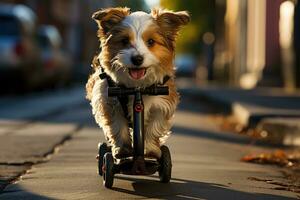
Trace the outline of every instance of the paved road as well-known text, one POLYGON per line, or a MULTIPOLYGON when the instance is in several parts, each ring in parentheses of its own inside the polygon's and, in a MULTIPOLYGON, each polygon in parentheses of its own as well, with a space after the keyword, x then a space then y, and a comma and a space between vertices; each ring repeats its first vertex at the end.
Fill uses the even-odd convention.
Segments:
MULTIPOLYGON (((292 199, 297 198, 297 194, 287 191, 275 190, 276 186, 260 181, 253 181, 252 177, 277 181, 284 181, 279 169, 274 167, 245 163, 239 161, 242 156, 249 153, 267 150, 260 147, 251 146, 248 139, 221 131, 214 121, 213 115, 220 110, 216 107, 205 102, 182 95, 182 102, 175 118, 174 132, 167 144, 172 151, 173 167, 173 177, 170 184, 159 183, 156 175, 148 177, 137 177, 117 175, 114 186, 112 190, 105 189, 102 185, 102 179, 98 177, 95 156, 98 141, 103 141, 102 131, 94 123, 90 113, 90 109, 87 103, 83 103, 37 121, 33 121, 31 125, 40 125, 41 131, 45 125, 48 134, 56 132, 66 126, 77 127, 63 144, 53 144, 54 150, 48 154, 46 162, 34 163, 24 175, 14 183, 7 186, 0 195, 0 200, 17 199, 173 199, 254 199, 292 199)), ((47 139, 41 141, 47 143, 47 139)), ((40 136, 38 131, 35 135, 40 136)))

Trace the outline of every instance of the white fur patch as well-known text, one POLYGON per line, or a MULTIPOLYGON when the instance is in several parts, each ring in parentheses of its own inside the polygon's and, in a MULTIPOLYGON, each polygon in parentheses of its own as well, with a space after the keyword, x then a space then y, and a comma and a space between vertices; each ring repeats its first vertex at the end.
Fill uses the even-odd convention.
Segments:
MULTIPOLYGON (((144 61, 143 66, 146 67, 157 64, 159 62, 157 59, 147 47, 142 37, 142 35, 153 22, 153 19, 151 15, 141 11, 139 12, 135 12, 128 16, 123 20, 122 24, 131 28, 131 29, 134 34, 133 48, 129 49, 127 53, 124 53, 127 55, 132 54, 130 55, 135 55, 139 54, 144 56, 144 61)), ((127 60, 127 63, 129 63, 129 60, 127 60)))

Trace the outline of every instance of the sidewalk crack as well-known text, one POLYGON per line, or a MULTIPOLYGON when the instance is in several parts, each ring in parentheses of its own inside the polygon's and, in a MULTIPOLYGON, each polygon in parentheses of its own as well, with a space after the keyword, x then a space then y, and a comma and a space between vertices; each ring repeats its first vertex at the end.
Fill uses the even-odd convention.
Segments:
POLYGON ((22 171, 15 176, 12 177, 7 180, 1 180, 1 175, 0 178, 1 183, 2 181, 5 183, 1 184, 0 185, 0 195, 4 193, 5 188, 9 185, 14 183, 20 180, 20 177, 24 176, 29 171, 31 170, 34 165, 40 164, 48 162, 51 158, 51 156, 59 152, 59 148, 61 148, 66 142, 70 141, 73 137, 73 135, 77 134, 82 128, 83 127, 82 125, 78 125, 75 130, 67 135, 59 142, 52 147, 49 151, 42 155, 41 156, 41 160, 35 161, 34 162, 30 161, 20 162, 21 163, 15 162, 0 162, 0 166, 21 166, 26 167, 26 169, 22 171))

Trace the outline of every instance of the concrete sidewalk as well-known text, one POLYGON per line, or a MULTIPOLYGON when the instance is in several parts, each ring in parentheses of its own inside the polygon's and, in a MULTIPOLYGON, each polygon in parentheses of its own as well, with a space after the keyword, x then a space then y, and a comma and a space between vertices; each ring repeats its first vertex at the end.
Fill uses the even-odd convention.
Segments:
POLYGON ((263 131, 267 136, 265 140, 274 144, 295 145, 300 145, 300 91, 289 93, 281 89, 273 88, 259 88, 251 90, 244 90, 237 88, 213 87, 204 87, 200 88, 188 88, 182 89, 182 91, 196 97, 207 99, 221 106, 231 114, 234 116, 237 122, 245 127, 254 128, 259 131, 263 131))
POLYGON ((27 120, 39 120, 40 118, 44 118, 50 115, 56 114, 65 110, 82 105, 88 103, 85 99, 85 90, 83 86, 73 86, 75 87, 53 91, 49 91, 29 94, 25 95, 1 97, 0 102, 0 119, 27 120))
MULTIPOLYGON (((116 174, 113 189, 109 190, 102 186, 102 177, 98 177, 96 158, 98 141, 104 141, 104 137, 99 128, 84 127, 74 135, 72 139, 59 148, 58 152, 52 155, 49 162, 35 165, 18 181, 6 187, 0 195, 0 199, 7 200, 23 199, 38 200, 63 199, 83 199, 87 200, 102 199, 157 199, 174 200, 205 199, 274 200, 291 200, 297 198, 297 193, 285 190, 276 190, 277 186, 264 181, 254 180, 271 180, 277 183, 287 182, 276 167, 240 162, 241 157, 251 152, 267 151, 269 149, 247 145, 238 141, 233 142, 214 137, 215 134, 222 135, 214 121, 207 115, 196 114, 186 110, 176 112, 174 131, 167 144, 171 150, 173 165, 171 184, 163 184, 158 181, 158 175, 148 176, 128 176, 116 174)), ((232 133, 232 137, 238 136, 232 133)))
POLYGON ((64 113, 70 109, 77 108, 83 104, 87 104, 84 98, 84 87, 73 87, 67 89, 29 94, 22 96, 11 96, 1 97, 0 102, 0 192, 5 186, 13 181, 18 177, 23 174, 34 164, 40 163, 48 160, 48 155, 52 154, 58 146, 70 139, 75 132, 80 129, 80 125, 72 123, 56 123, 51 121, 51 117, 64 113))

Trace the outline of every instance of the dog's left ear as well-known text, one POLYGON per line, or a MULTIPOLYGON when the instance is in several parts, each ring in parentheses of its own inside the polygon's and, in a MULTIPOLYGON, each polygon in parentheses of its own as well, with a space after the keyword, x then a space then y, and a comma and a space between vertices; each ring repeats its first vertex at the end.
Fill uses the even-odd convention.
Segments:
POLYGON ((175 38, 181 26, 188 24, 190 20, 190 14, 189 16, 188 12, 184 11, 175 12, 158 8, 154 8, 156 9, 152 9, 151 12, 152 17, 156 20, 158 24, 167 35, 168 33, 168 37, 172 37, 173 35, 175 38))
POLYGON ((99 28, 104 35, 114 26, 121 22, 124 18, 130 14, 130 9, 126 7, 119 7, 115 8, 109 8, 100 10, 96 12, 92 15, 92 17, 97 23, 99 27, 99 28))

